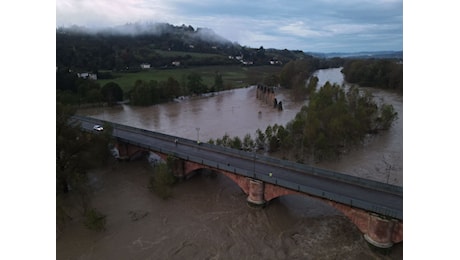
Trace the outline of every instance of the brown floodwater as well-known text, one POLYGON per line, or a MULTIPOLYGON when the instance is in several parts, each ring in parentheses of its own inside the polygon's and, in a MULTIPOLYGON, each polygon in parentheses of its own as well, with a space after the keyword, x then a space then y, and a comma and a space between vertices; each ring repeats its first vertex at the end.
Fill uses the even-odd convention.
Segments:
MULTIPOLYGON (((89 231, 79 221, 78 214, 57 237, 57 259, 402 259, 402 243, 395 245, 390 255, 385 256, 374 252, 367 245, 358 229, 341 213, 331 207, 313 199, 297 195, 290 195, 273 200, 265 209, 250 209, 246 204, 246 197, 237 185, 224 176, 218 174, 213 177, 200 173, 188 180, 175 185, 172 198, 163 202, 146 188, 152 169, 146 160, 135 162, 112 162, 111 166, 90 173, 90 179, 94 189, 92 205, 107 215, 107 230, 100 233, 89 231)), ((175 102, 147 107, 134 107, 127 105, 111 108, 96 108, 80 110, 79 114, 187 138, 205 141, 222 137, 225 133, 242 138, 248 133, 254 136, 256 129, 264 130, 268 125, 279 124, 284 125, 293 118, 305 101, 297 102, 290 98, 288 93, 282 90, 276 91, 276 98, 283 103, 284 111, 279 111, 255 97, 255 86, 218 93, 214 96, 179 99, 175 102)), ((402 95, 379 90, 372 90, 379 101, 391 103, 399 114, 399 118, 390 130, 371 137, 363 148, 351 151, 339 160, 331 162, 323 162, 315 166, 402 186, 402 95)), ((317 71, 320 82, 330 81, 343 84, 343 77, 339 69, 317 71)))
POLYGON ((85 229, 77 213, 71 223, 57 236, 57 259, 402 259, 402 244, 395 245, 390 254, 385 255, 372 251, 365 242, 361 233, 353 223, 334 208, 316 200, 298 195, 291 195, 274 200, 264 209, 249 208, 246 203, 246 196, 237 185, 223 175, 198 174, 186 181, 180 182, 174 186, 173 197, 167 200, 161 199, 148 190, 148 180, 152 173, 151 167, 146 160, 130 162, 118 162, 114 160, 109 167, 91 172, 90 181, 94 187, 92 206, 107 215, 106 232, 96 232, 85 229))

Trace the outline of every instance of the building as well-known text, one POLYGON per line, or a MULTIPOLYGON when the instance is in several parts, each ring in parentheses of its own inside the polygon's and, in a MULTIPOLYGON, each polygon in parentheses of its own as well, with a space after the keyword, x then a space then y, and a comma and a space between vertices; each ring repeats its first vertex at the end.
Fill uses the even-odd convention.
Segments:
POLYGON ((80 78, 86 79, 97 80, 97 74, 95 73, 84 72, 82 73, 77 73, 77 76, 80 78))
POLYGON ((151 68, 151 64, 143 63, 140 65, 141 69, 150 69, 151 68))

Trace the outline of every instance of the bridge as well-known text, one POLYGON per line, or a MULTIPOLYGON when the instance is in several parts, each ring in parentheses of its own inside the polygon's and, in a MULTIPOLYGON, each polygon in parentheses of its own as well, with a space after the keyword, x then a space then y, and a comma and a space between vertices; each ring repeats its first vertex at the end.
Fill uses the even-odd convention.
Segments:
POLYGON ((177 177, 187 177, 196 170, 207 168, 223 174, 233 180, 248 195, 247 199, 248 205, 263 206, 271 200, 284 195, 293 194, 298 194, 318 199, 338 209, 354 223, 364 235, 365 240, 372 245, 381 248, 388 248, 403 240, 403 191, 402 187, 374 181, 327 170, 261 155, 255 153, 232 149, 169 135, 87 117, 73 116, 73 123, 79 123, 83 130, 92 131, 95 124, 113 126, 112 135, 117 141, 116 146, 121 157, 130 158, 144 152, 154 152, 165 160, 169 155, 179 159, 181 163, 181 170, 177 177))

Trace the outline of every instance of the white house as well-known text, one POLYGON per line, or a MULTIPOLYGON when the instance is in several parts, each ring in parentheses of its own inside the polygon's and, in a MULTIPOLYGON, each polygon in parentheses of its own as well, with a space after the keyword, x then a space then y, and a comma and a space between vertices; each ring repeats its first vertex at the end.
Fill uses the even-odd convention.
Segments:
POLYGON ((88 79, 97 80, 97 74, 93 73, 85 72, 81 73, 77 73, 77 75, 79 78, 88 79))
POLYGON ((141 69, 150 69, 151 65, 152 64, 143 63, 140 65, 141 69))

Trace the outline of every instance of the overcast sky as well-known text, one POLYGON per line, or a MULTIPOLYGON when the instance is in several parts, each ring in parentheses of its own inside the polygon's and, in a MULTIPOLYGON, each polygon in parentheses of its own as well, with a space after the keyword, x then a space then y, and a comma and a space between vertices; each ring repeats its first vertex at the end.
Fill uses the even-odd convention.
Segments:
POLYGON ((123 25, 127 23, 144 22, 165 22, 175 25, 190 25, 195 28, 200 27, 210 28, 218 34, 231 41, 235 41, 245 46, 309 51, 318 52, 347 52, 392 50, 398 51, 403 49, 403 0, 291 0, 287 1, 277 0, 161 0, 56 0, 56 27, 76 25, 88 27, 102 27, 123 25))

